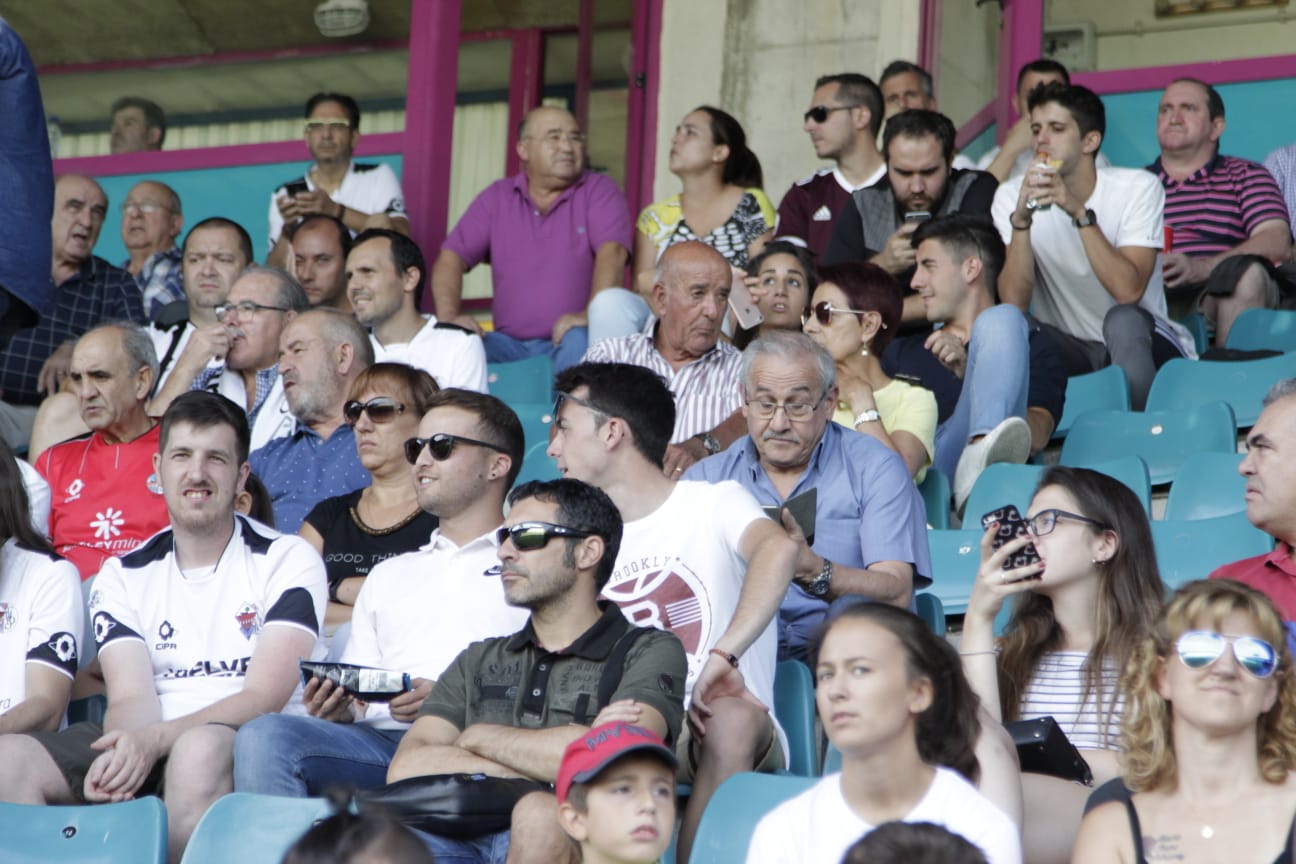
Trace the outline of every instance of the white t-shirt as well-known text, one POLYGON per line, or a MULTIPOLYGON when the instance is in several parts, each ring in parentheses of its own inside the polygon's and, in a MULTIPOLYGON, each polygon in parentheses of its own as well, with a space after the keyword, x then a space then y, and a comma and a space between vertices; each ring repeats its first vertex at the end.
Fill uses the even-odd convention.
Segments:
MULTIPOLYGON (((618 604, 627 618, 637 625, 667 630, 681 639, 687 655, 686 702, 691 700, 692 688, 712 648, 732 624, 748 566, 739 551, 741 537, 751 523, 767 518, 755 498, 733 480, 714 484, 698 481, 679 481, 666 501, 652 514, 625 524, 617 562, 602 595, 618 604)), ((773 681, 777 655, 776 615, 740 659, 740 667, 749 690, 766 705, 773 706, 773 681)))
MULTIPOLYGON (((1035 212, 1029 235, 1035 262, 1035 286, 1031 309, 1036 318, 1080 339, 1102 343, 1103 316, 1117 303, 1095 274, 1072 218, 1056 206, 1035 212)), ((1142 169, 1097 168, 1095 189, 1085 205, 1095 212, 1098 227, 1114 247, 1143 247, 1162 250, 1165 191, 1156 176, 1142 169)), ((1158 330, 1195 357, 1193 338, 1184 328, 1169 323, 1159 254, 1139 305, 1155 316, 1158 330)), ((1011 178, 997 188, 992 207, 993 220, 1007 245, 1015 235, 1008 219, 1016 206, 1024 177, 1011 178)))
MULTIPOLYGON (((187 715, 240 691, 262 628, 272 626, 295 627, 317 637, 310 659, 322 659, 326 651, 318 638, 327 600, 327 583, 322 559, 308 543, 295 535, 282 535, 260 524, 236 515, 234 531, 216 566, 191 575, 182 574, 175 560, 172 530, 163 530, 123 558, 109 558, 98 575, 90 599, 91 620, 100 655, 127 639, 143 642, 150 656, 163 722, 187 715)), ((287 714, 300 707, 299 691, 287 702, 287 714)))
POLYGON ((427 322, 410 342, 382 345, 371 333, 370 340, 373 346, 376 362, 399 362, 424 370, 434 377, 441 388, 460 388, 486 393, 488 389, 486 359, 483 340, 480 336, 453 325, 439 325, 434 315, 423 315, 427 322))
MULTIPOLYGON (((762 818, 755 829, 746 855, 746 864, 838 864, 853 844, 876 827, 859 818, 847 804, 841 786, 842 774, 835 773, 825 777, 805 792, 783 803, 762 818)), ((991 864, 1022 864, 1022 852, 1019 832, 1013 821, 962 776, 948 768, 938 767, 928 792, 900 822, 933 822, 979 846, 991 864)))
MULTIPOLYGON (((365 580, 354 604, 351 633, 340 661, 402 672, 436 680, 467 645, 487 638, 508 635, 522 629, 528 619, 528 610, 506 604, 500 577, 483 575, 485 570, 499 564, 493 531, 459 547, 435 530, 429 543, 416 551, 395 556, 376 565, 365 580)), ((410 725, 392 719, 386 703, 369 703, 365 720, 379 728, 404 729, 410 725)))
MULTIPOLYGON (((402 188, 394 171, 385 163, 359 164, 352 160, 336 193, 330 196, 332 200, 354 210, 370 215, 382 213, 392 217, 406 217, 402 188)), ((276 203, 278 197, 316 188, 308 170, 303 176, 281 185, 272 193, 269 209, 269 245, 272 249, 283 230, 283 218, 276 203)))
POLYGON ((38 664, 54 669, 72 679, 76 673, 84 618, 80 577, 76 567, 58 556, 21 547, 12 537, 0 547, 0 716, 25 700, 26 692, 26 672, 29 664, 38 664))

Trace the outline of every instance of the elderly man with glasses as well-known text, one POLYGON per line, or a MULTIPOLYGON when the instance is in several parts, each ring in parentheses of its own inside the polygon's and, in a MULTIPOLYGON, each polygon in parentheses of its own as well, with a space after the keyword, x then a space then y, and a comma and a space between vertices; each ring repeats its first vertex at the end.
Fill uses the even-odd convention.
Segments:
POLYGON ((121 205, 121 237, 129 257, 122 266, 134 276, 143 296, 144 309, 150 321, 157 322, 162 311, 168 305, 185 299, 180 251, 176 246, 176 239, 183 229, 184 223, 179 196, 167 185, 157 181, 145 180, 134 185, 121 205))

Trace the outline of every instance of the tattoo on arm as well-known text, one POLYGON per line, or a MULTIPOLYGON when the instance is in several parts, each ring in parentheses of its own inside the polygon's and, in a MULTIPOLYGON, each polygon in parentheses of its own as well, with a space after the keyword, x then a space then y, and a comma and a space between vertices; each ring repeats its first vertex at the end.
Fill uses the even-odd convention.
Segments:
POLYGON ((1150 836, 1145 835, 1142 839, 1145 858, 1150 862, 1185 861, 1185 856, 1182 846, 1182 835, 1164 835, 1150 836))

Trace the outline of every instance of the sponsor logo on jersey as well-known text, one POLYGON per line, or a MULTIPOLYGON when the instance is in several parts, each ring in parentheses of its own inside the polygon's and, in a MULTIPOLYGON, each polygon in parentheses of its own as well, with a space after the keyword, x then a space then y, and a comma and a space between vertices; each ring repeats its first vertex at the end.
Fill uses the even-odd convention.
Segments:
POLYGON ((60 632, 55 634, 47 645, 59 660, 65 664, 75 663, 77 656, 76 640, 70 633, 60 632))
POLYGON ((155 650, 173 650, 179 648, 173 640, 175 629, 169 620, 164 620, 158 628, 158 635, 161 641, 155 644, 155 650))
POLYGON ((116 536, 121 534, 121 526, 125 524, 122 511, 109 506, 102 511, 96 513, 96 518, 90 521, 89 526, 94 529, 94 535, 95 539, 109 540, 116 536))
POLYGON ((117 622, 112 616, 105 612, 97 612, 93 618, 92 624, 96 643, 102 645, 110 634, 112 630, 116 628, 117 622))
POLYGON ((0 603, 0 633, 7 632, 14 626, 16 619, 16 613, 11 603, 0 603))
POLYGON ((173 679, 203 677, 242 677, 246 675, 251 656, 227 660, 202 660, 187 668, 169 668, 162 675, 162 679, 173 679))
POLYGON ((812 221, 833 221, 833 215, 830 209, 825 205, 821 205, 821 207, 816 210, 812 216, 812 221))
POLYGON ((84 487, 84 483, 79 477, 71 482, 66 490, 67 497, 65 498, 64 503, 69 503, 78 500, 84 487))
POLYGON ((261 625, 258 607, 254 603, 246 602, 240 606, 235 616, 241 633, 249 640, 259 632, 261 625))

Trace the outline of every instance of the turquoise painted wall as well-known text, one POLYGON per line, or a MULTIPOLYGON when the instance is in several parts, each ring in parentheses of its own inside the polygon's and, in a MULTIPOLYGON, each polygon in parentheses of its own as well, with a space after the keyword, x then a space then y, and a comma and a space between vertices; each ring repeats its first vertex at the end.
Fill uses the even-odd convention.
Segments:
MULTIPOLYGON (((186 229, 210 216, 222 216, 236 221, 248 230, 253 240, 256 259, 262 262, 268 252, 268 223, 270 194, 278 185, 301 175, 310 165, 309 160, 238 167, 104 177, 98 179, 109 197, 109 213, 94 253, 115 264, 126 261, 127 255, 120 236, 121 214, 119 209, 133 184, 145 179, 153 179, 170 185, 180 197, 183 205, 186 229)), ((387 163, 400 176, 403 158, 399 155, 362 157, 361 161, 387 163)))
POLYGON ((989 127, 977 136, 964 147, 959 152, 976 162, 995 145, 996 124, 992 123, 989 127))

